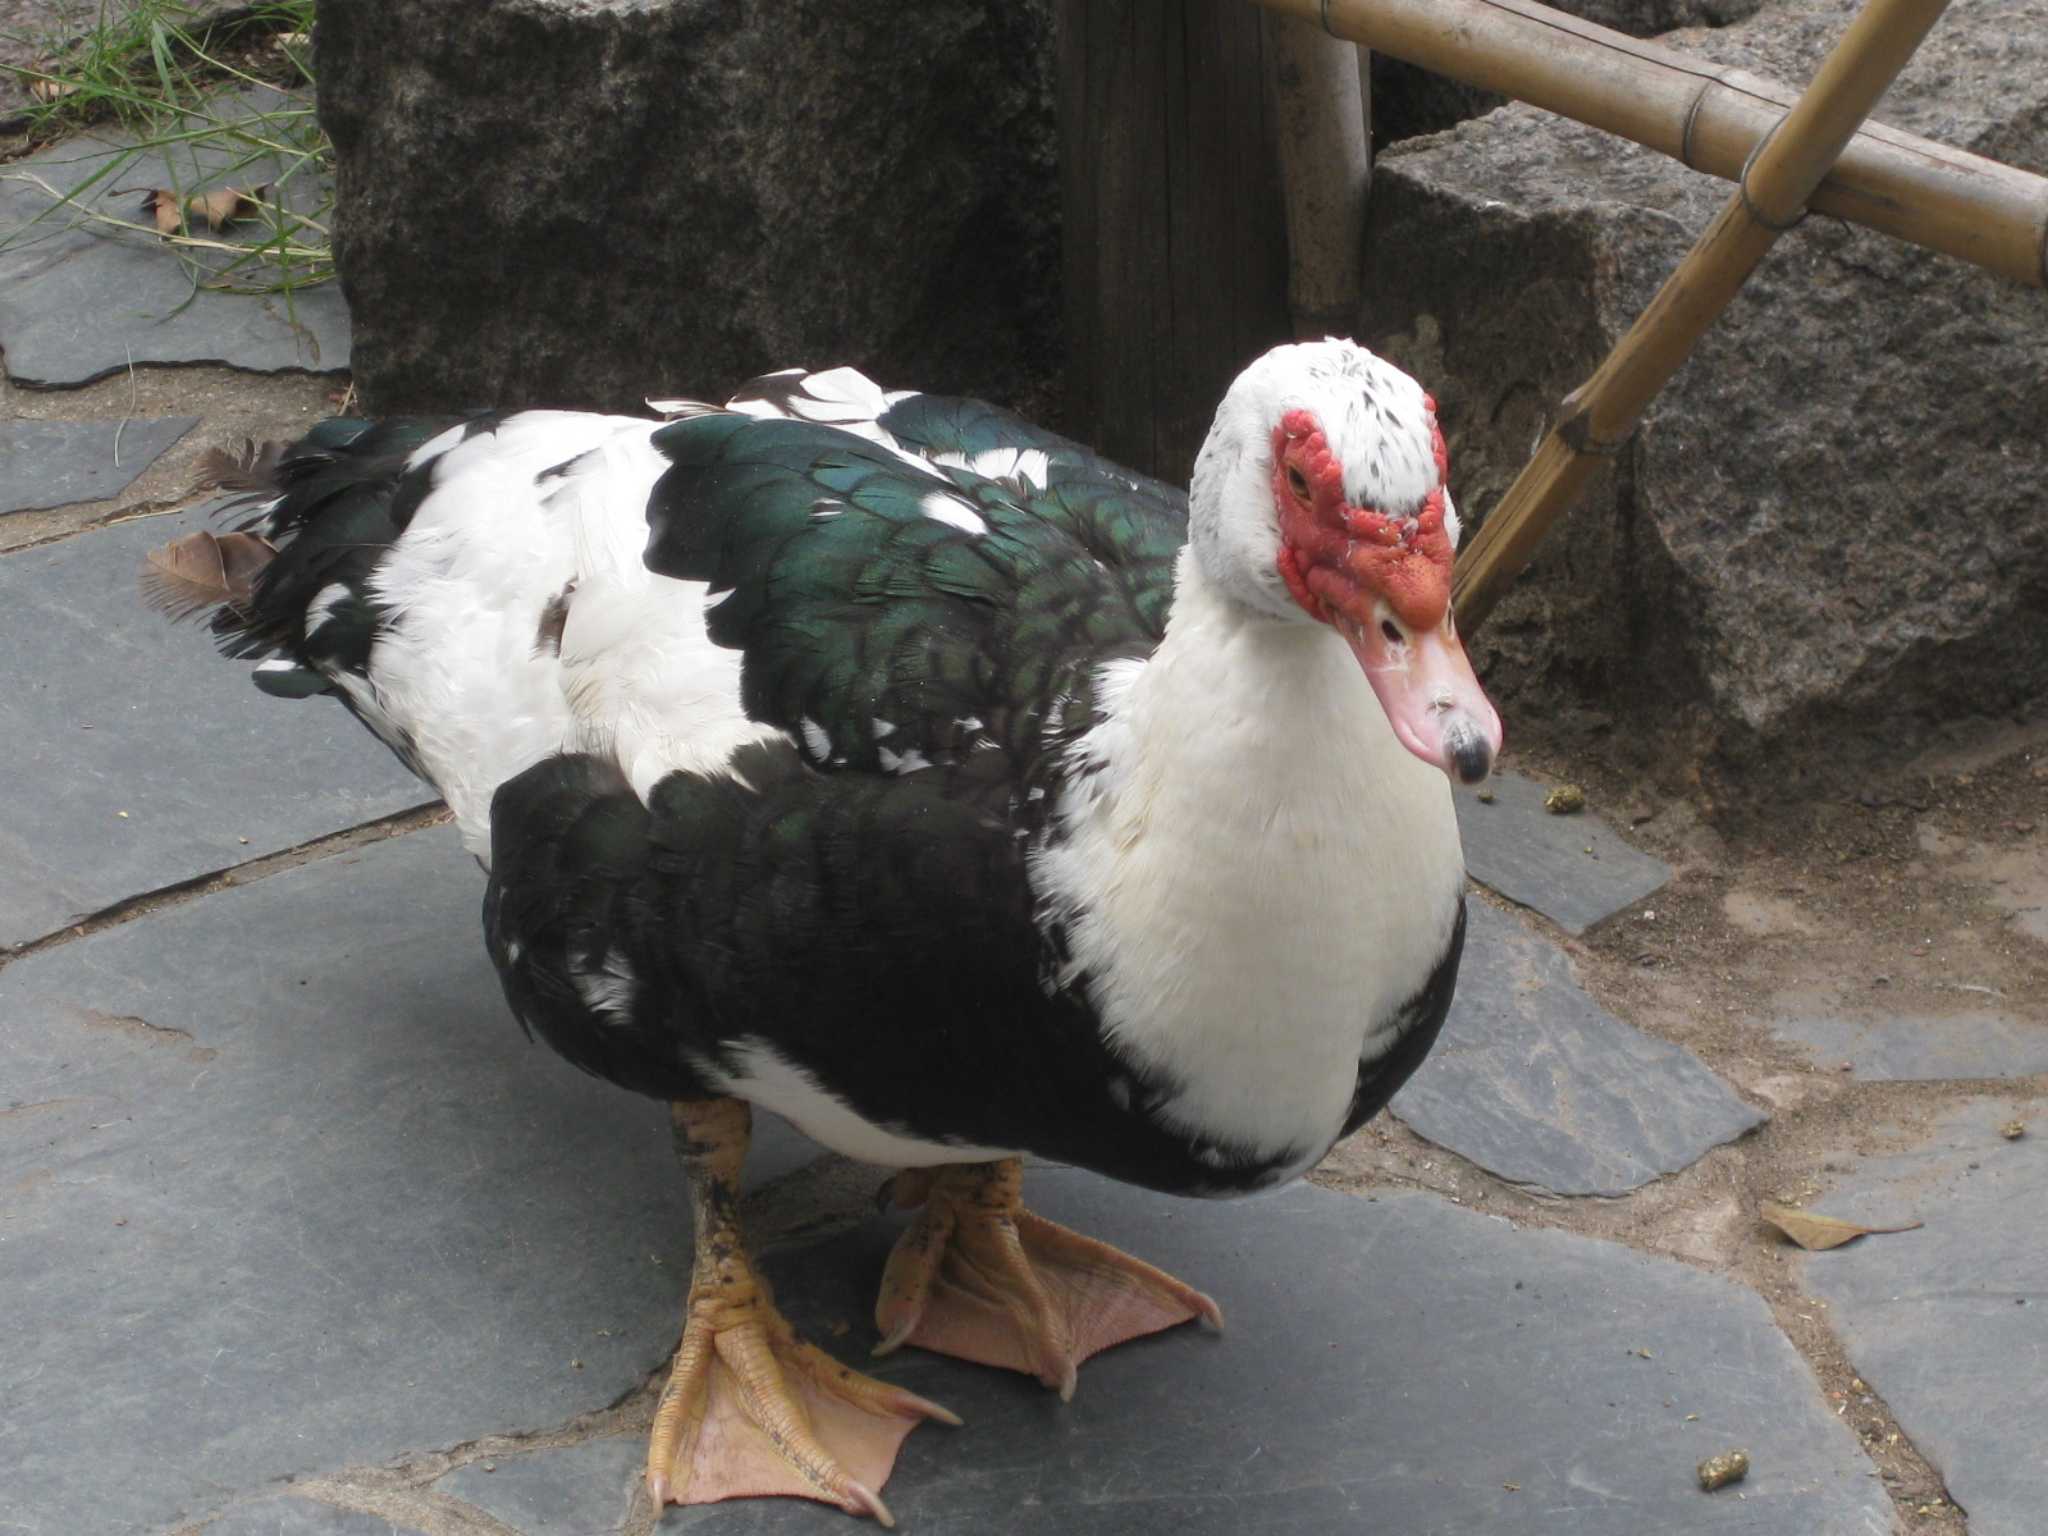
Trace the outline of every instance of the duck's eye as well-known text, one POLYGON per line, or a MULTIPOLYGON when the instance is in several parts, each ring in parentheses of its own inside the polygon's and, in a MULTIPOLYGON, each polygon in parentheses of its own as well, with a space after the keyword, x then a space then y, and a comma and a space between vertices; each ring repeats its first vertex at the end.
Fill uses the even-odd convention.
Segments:
POLYGON ((1286 477, 1290 488, 1294 495, 1305 500, 1309 497, 1309 485, 1305 476, 1299 468, 1291 464, 1286 467, 1286 477))

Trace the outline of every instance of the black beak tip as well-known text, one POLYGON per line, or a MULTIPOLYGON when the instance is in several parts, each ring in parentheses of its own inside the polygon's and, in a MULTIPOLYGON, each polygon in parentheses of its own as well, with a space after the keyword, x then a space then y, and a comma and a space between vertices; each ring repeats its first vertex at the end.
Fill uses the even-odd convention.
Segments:
POLYGON ((1470 786, 1483 782, 1490 774, 1493 758, 1491 746, 1483 739, 1474 739, 1459 744, 1450 753, 1452 771, 1461 783, 1470 786))

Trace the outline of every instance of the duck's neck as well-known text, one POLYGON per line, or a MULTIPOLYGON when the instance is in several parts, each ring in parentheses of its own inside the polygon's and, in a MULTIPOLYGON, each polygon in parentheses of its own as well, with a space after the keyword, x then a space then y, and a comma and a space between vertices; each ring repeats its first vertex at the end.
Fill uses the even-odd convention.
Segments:
POLYGON ((1135 1064, 1179 1085, 1171 1117, 1192 1131, 1239 1145, 1321 1152, 1348 1103, 1359 1057, 1376 1049, 1371 1033, 1423 984, 1447 943, 1464 877, 1447 779, 1401 747, 1347 646, 1325 626, 1266 618, 1215 591, 1190 551, 1183 553, 1166 637, 1150 659, 1106 680, 1106 717, 1082 748, 1095 772, 1075 779, 1039 873, 1068 925, 1068 947, 1111 1040, 1135 1064))

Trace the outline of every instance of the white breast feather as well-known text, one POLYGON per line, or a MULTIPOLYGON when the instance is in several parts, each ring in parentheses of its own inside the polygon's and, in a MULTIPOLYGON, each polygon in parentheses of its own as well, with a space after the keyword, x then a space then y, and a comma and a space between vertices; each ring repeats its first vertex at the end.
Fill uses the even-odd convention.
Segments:
POLYGON ((1333 1140, 1351 1101, 1358 1065, 1392 1046, 1371 1033, 1414 993, 1448 942, 1464 877, 1447 779, 1400 747, 1348 648, 1324 626, 1275 626, 1214 595, 1186 555, 1168 639, 1148 662, 1111 664, 1097 680, 1105 717, 1074 749, 1056 837, 1034 852, 1030 871, 1045 919, 1065 924, 1070 964, 1061 983, 1084 976, 1111 1045, 1134 1064, 1182 1085, 1163 1112, 1178 1129, 1275 1155, 1298 1152, 1297 1173, 1333 1140))

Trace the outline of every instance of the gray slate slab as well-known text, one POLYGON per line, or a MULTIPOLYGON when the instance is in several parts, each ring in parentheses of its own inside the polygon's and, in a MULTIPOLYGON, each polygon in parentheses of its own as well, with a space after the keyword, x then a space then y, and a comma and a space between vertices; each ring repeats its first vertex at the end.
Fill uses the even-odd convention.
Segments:
MULTIPOLYGON (((903 1529, 924 1536, 1246 1536, 1507 1536, 1569 1531, 1572 1535, 1880 1536, 1893 1530, 1890 1504, 1849 1432, 1830 1414, 1812 1377, 1753 1292, 1678 1264, 1563 1233, 1518 1229, 1426 1195, 1387 1194, 1372 1202, 1307 1186, 1240 1203, 1190 1204, 1058 1171, 1031 1175, 1026 1195, 1048 1215, 1149 1258, 1219 1297, 1229 1322, 1221 1338, 1182 1328, 1090 1361, 1070 1406, 1024 1377, 921 1354, 892 1357, 886 1374, 960 1412, 964 1429, 921 1428, 910 1437, 885 1494, 903 1529), (1740 1497, 1700 1493, 1693 1468, 1707 1453, 1745 1445, 1757 1461, 1740 1497)), ((864 1322, 891 1232, 880 1224, 768 1265, 791 1318, 815 1336, 851 1321, 841 1352, 852 1358, 872 1335, 864 1322)), ((661 1530, 739 1533, 830 1532, 844 1527, 824 1509, 767 1501, 670 1512, 661 1530)))
MULTIPOLYGON (((663 1108, 582 1075, 522 1036, 506 1010, 479 935, 482 876, 446 828, 400 837, 215 894, 19 961, 0 971, 0 1429, 9 1536, 123 1536, 202 1516, 288 1476, 370 1462, 495 1432, 538 1431, 618 1399, 675 1346, 690 1224, 663 1108)), ((760 1164, 787 1169, 796 1133, 763 1119, 760 1164)))
POLYGON ((1470 876, 1510 900, 1533 909, 1575 935, 1660 889, 1672 876, 1668 866, 1628 844, 1595 814, 1552 815, 1542 807, 1550 786, 1514 773, 1501 773, 1487 783, 1493 801, 1482 803, 1472 791, 1458 790, 1454 798, 1470 876))
POLYGON ((1562 951, 1519 919, 1474 898, 1468 904, 1468 933, 1454 1003, 1438 1045, 1390 1108, 1417 1133, 1510 1181, 1565 1194, 1619 1194, 1688 1165, 1709 1149, 1741 1135, 1764 1120, 1685 1048, 1644 1035, 1605 1010, 1578 986, 1562 951))
MULTIPOLYGON (((9 377, 20 383, 47 386, 84 384, 136 363, 218 363, 250 370, 339 371, 349 366, 349 316, 338 287, 333 282, 299 290, 292 297, 194 291, 194 281, 173 251, 151 236, 77 225, 70 210, 59 207, 0 256, 0 345, 9 377)), ((114 136, 88 133, 15 163, 0 184, 0 234, 25 229, 54 203, 45 190, 19 178, 36 175, 61 192, 73 192, 127 148, 114 136)), ((145 224, 139 189, 153 187, 205 189, 227 175, 227 158, 212 149, 149 152, 80 195, 86 209, 145 224)), ((232 172, 231 185, 244 186, 276 180, 277 165, 260 163, 232 172)), ((312 176, 293 177, 288 194, 298 205, 318 195, 312 176)), ((268 89, 248 93, 251 102, 272 106, 286 98, 268 89)))
POLYGON ((2048 1072, 2048 1021, 2031 1021, 2008 1013, 1974 1010, 1948 1016, 1910 1010, 1886 1015, 1871 1007, 1825 1004, 1817 1001, 1773 1023, 1778 1038, 1808 1048, 1817 1064, 1832 1067, 1847 1061, 1855 1078, 1866 1081, 2000 1079, 2048 1072))
POLYGON ((24 943, 119 900, 252 859, 434 798, 332 700, 281 701, 258 693, 248 679, 249 664, 222 660, 202 627, 175 626, 143 605, 136 584, 147 549, 207 523, 201 512, 141 519, 0 558, 0 765, 4 765, 8 811, 0 823, 0 946, 24 943))
POLYGON ((417 1527, 394 1524, 384 1518, 291 1497, 282 1497, 237 1507, 204 1527, 205 1536, 416 1536, 417 1527))
POLYGON ((1971 1536, 2039 1536, 2048 1502, 2048 1270, 2043 1245, 2048 1226, 2048 1116, 2039 1105, 1994 1100, 1967 1103, 1938 1117, 1929 1141, 1911 1152, 1868 1160, 1816 1209, 1867 1224, 1923 1221, 1920 1230, 1876 1236, 1802 1259, 1805 1284, 1824 1300, 1856 1370, 1881 1394, 1915 1445, 1937 1466, 1953 1498, 1968 1511, 1971 1536), (2007 1142, 1997 1127, 2014 1118, 2032 1122, 2030 1134, 2007 1142))
POLYGON ((622 1529, 644 1474, 647 1440, 638 1435, 608 1438, 516 1456, 495 1456, 488 1465, 473 1462, 437 1480, 435 1491, 463 1499, 526 1536, 608 1536, 622 1529))
MULTIPOLYGON (((0 1060, 10 1107, 0 1117, 0 1444, 8 1448, 8 1520, 24 1536, 145 1532, 226 1509, 236 1518, 321 1519, 325 1512, 244 1502, 287 1478, 554 1424, 618 1398, 673 1347, 689 1230, 661 1109, 573 1072, 511 1026, 475 934, 479 877, 449 830, 437 828, 224 891, 19 961, 0 973, 0 1060)), ((882 1372, 965 1413, 966 1430, 913 1435, 888 1496, 918 1532, 1387 1531, 1489 1536, 1567 1520, 1576 1536, 1635 1536, 1646 1530, 1875 1536, 1889 1530, 1887 1501, 1759 1299, 1731 1283, 1609 1244, 1510 1226, 1420 1195, 1365 1200, 1305 1187, 1242 1203, 1176 1202, 1064 1170, 1034 1171, 1031 1198, 1047 1213, 1163 1263, 1222 1298, 1232 1325, 1221 1339, 1186 1330, 1099 1358, 1070 1407, 1022 1377, 908 1351, 882 1372), (1767 1449, 1739 1500, 1699 1494, 1691 1470, 1701 1456, 1737 1443, 1767 1449)), ((443 1480, 520 1531, 603 1531, 618 1517, 628 1447, 615 1441, 443 1480)), ((793 1319, 852 1358, 867 1348, 872 1291, 894 1227, 881 1221, 767 1263, 793 1319)), ((671 1514, 663 1529, 841 1530, 845 1517, 788 1500, 671 1514)), ((797 1160, 772 1120, 759 1133, 777 1168, 797 1160)))
POLYGON ((119 494, 198 422, 196 416, 122 421, 17 421, 0 423, 0 514, 109 499, 119 494))

